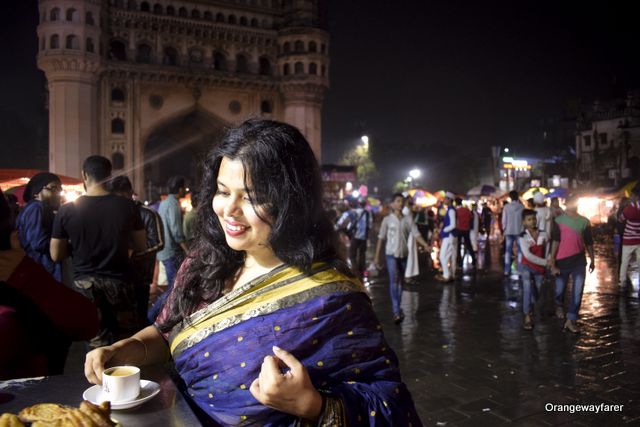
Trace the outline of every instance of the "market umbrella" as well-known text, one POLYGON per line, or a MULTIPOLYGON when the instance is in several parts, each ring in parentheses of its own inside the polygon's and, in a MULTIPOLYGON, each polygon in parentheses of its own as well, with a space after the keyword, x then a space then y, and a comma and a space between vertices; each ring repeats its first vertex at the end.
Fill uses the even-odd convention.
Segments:
POLYGON ((531 187, 523 193, 522 193, 521 197, 523 200, 527 200, 534 197, 534 193, 538 191, 544 195, 549 193, 549 190, 543 187, 531 187))
POLYGON ((504 192, 495 186, 489 185, 483 184, 485 185, 479 185, 472 188, 467 191, 467 196, 472 197, 479 197, 483 196, 488 197, 498 197, 503 196, 504 192))
POLYGON ((569 191, 568 189, 559 187, 557 188, 550 188, 548 193, 546 195, 545 193, 545 198, 551 198, 553 197, 564 198, 568 195, 569 191))

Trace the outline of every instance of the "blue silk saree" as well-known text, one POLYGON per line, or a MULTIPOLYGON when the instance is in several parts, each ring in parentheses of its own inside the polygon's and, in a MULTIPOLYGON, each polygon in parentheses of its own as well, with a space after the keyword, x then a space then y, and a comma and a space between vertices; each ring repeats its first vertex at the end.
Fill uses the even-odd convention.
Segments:
POLYGON ((306 367, 315 387, 333 403, 333 419, 323 416, 324 425, 421 426, 410 394, 400 379, 397 357, 385 341, 381 326, 359 281, 346 276, 327 264, 315 264, 309 275, 289 266, 281 266, 231 292, 190 316, 190 321, 179 324, 170 332, 169 343, 175 365, 194 403, 216 422, 223 425, 244 426, 288 426, 301 425, 301 420, 263 405, 256 400, 249 391, 252 381, 258 377, 263 359, 267 355, 272 355, 272 346, 276 345, 292 353, 306 367))

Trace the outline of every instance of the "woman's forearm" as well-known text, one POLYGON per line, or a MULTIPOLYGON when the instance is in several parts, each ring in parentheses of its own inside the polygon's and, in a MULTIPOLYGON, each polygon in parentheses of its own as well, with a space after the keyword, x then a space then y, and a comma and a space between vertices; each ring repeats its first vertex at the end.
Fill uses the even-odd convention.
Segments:
POLYGON ((165 363, 169 358, 169 350, 165 340, 154 326, 148 326, 129 338, 124 339, 113 344, 113 349, 117 351, 112 363, 117 365, 121 364, 125 365, 127 364, 139 366, 146 366, 165 363))

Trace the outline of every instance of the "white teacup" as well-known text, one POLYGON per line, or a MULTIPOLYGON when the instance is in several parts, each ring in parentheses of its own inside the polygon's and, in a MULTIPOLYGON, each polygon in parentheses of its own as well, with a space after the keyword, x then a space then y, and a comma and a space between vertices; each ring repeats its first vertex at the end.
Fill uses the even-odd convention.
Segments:
POLYGON ((106 369, 103 373, 102 380, 102 386, 103 396, 108 400, 112 402, 126 402, 134 399, 140 394, 140 368, 133 366, 117 366, 106 369))

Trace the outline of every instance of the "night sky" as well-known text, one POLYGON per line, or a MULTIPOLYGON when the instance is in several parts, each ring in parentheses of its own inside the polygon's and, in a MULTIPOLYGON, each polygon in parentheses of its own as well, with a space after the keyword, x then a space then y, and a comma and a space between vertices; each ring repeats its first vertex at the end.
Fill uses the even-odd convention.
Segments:
MULTIPOLYGON (((380 190, 387 192, 392 183, 404 177, 411 168, 418 167, 424 171, 423 185, 433 191, 447 187, 461 192, 474 183, 473 167, 490 155, 491 145, 508 146, 521 155, 546 155, 555 148, 541 138, 550 119, 562 118, 567 105, 607 98, 640 87, 640 28, 637 2, 517 1, 508 2, 396 0, 329 0, 330 64, 331 87, 325 99, 323 115, 323 163, 334 163, 365 134, 369 135, 372 156, 378 166, 380 190)), ((46 162, 46 132, 44 104, 44 77, 35 65, 37 13, 37 1, 13 2, 3 15, 1 42, 3 57, 0 82, 0 134, 4 136, 0 151, 0 166, 43 166, 46 162)))

